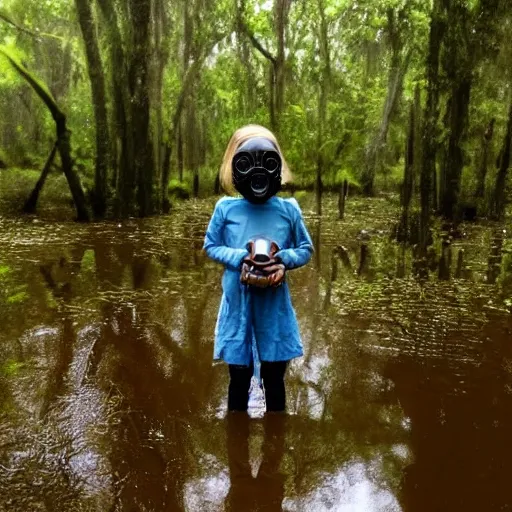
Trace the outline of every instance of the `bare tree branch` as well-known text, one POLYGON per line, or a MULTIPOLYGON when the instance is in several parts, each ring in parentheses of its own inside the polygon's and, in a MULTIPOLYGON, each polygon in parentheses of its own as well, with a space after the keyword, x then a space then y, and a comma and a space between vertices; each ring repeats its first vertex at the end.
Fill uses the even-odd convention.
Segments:
POLYGON ((277 64, 277 59, 266 49, 263 46, 260 42, 255 36, 249 29, 243 21, 240 22, 240 27, 245 33, 249 38, 254 47, 267 59, 272 62, 273 66, 277 64))
POLYGON ((0 11, 0 20, 4 21, 18 30, 31 36, 37 39, 41 37, 46 37, 56 39, 60 41, 64 39, 63 37, 48 33, 36 31, 35 32, 22 26, 17 23, 9 16, 4 11, 0 11))
POLYGON ((50 111, 55 121, 60 120, 65 117, 50 92, 47 88, 46 85, 41 82, 29 71, 7 51, 5 47, 0 47, 0 53, 9 61, 12 66, 29 84, 46 105, 50 111))

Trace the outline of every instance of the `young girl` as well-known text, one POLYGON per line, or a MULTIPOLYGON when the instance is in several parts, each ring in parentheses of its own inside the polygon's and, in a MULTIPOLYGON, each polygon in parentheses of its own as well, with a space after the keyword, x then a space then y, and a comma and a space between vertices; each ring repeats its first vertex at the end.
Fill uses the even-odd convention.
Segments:
POLYGON ((285 411, 285 393, 284 378, 287 365, 290 360, 303 354, 296 316, 291 302, 289 289, 285 280, 285 271, 305 265, 310 260, 313 250, 312 242, 304 223, 299 205, 295 199, 283 199, 276 196, 282 184, 290 180, 291 175, 274 135, 266 128, 256 125, 249 125, 237 130, 232 137, 225 152, 220 172, 220 180, 223 188, 230 196, 237 190, 243 198, 224 197, 217 202, 206 233, 204 248, 209 257, 225 266, 222 282, 223 293, 215 333, 214 359, 228 362, 230 378, 228 397, 228 411, 246 411, 248 407, 249 390, 254 368, 253 353, 261 362, 261 372, 267 411, 285 411), (264 283, 253 287, 245 276, 253 270, 255 247, 262 247, 260 239, 266 239, 273 250, 267 267, 263 267, 264 283))

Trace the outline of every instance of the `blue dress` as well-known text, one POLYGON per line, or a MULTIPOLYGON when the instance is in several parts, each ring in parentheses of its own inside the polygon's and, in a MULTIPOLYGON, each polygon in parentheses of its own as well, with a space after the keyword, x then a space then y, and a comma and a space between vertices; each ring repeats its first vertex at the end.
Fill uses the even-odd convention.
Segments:
POLYGON ((276 241, 281 250, 275 255, 280 257, 287 270, 305 265, 310 259, 313 252, 313 244, 305 225, 299 205, 295 199, 283 199, 275 196, 262 204, 254 204, 242 198, 224 197, 217 202, 206 233, 204 248, 209 257, 225 266, 222 282, 223 292, 215 332, 214 359, 220 359, 229 364, 250 365, 253 359, 253 345, 261 361, 286 361, 302 355, 303 351, 297 320, 291 301, 289 287, 285 281, 281 287, 260 289, 240 284, 240 272, 242 260, 249 254, 246 248, 248 241, 261 235, 276 241))

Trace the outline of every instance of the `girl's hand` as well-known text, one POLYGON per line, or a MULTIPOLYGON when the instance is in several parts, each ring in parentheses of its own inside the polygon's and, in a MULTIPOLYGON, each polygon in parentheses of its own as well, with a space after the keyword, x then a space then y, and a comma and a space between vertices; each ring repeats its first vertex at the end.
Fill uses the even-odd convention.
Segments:
POLYGON ((280 286, 284 282, 285 278, 285 274, 286 270, 284 264, 280 263, 277 263, 266 268, 265 271, 269 273, 268 278, 269 282, 269 286, 276 287, 280 286))
POLYGON ((285 266, 281 263, 273 261, 268 265, 264 267, 255 267, 249 259, 245 259, 242 265, 240 281, 244 284, 260 288, 275 287, 281 285, 285 278, 285 266))

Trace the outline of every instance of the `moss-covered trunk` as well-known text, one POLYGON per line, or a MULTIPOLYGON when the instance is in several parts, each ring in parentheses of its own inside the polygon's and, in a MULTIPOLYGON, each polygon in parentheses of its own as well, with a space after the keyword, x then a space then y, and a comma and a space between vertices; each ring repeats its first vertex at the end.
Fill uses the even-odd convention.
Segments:
POLYGON ((87 65, 91 88, 96 129, 96 156, 94 189, 92 205, 95 217, 104 217, 107 206, 107 178, 111 146, 108 126, 107 103, 105 88, 105 79, 96 32, 96 28, 89 0, 75 0, 78 19, 83 37, 87 61, 87 65))
POLYGON ((420 179, 420 200, 421 204, 420 227, 420 244, 421 256, 425 258, 429 239, 430 217, 432 206, 433 186, 433 177, 436 172, 437 132, 437 125, 439 114, 439 94, 440 90, 439 71, 440 49, 445 30, 445 23, 442 10, 442 0, 435 0, 431 17, 429 39, 429 46, 426 65, 427 91, 426 105, 424 114, 422 160, 420 179))

